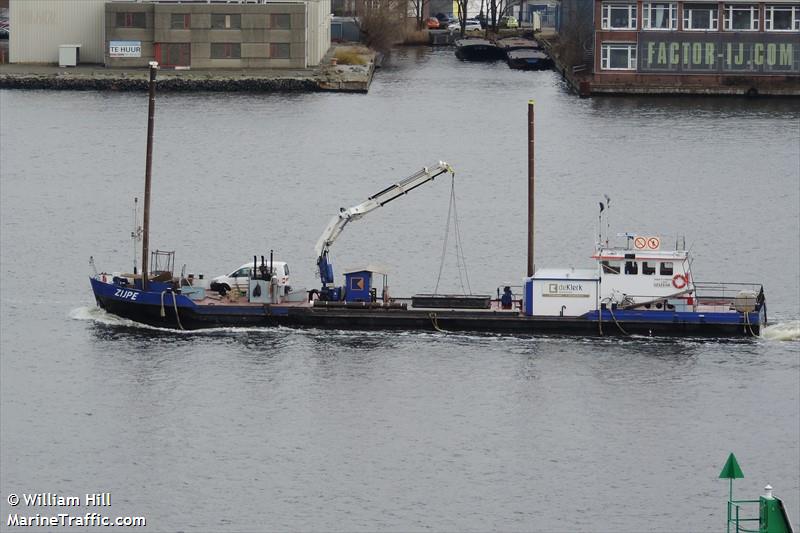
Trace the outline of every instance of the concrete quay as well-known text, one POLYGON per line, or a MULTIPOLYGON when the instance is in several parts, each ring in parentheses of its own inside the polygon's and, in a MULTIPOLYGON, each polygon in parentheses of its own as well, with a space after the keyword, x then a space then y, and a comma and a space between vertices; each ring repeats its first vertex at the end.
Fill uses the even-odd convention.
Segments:
MULTIPOLYGON (((306 92, 325 91, 366 93, 369 89, 375 70, 375 53, 370 51, 365 65, 338 65, 333 59, 337 49, 347 47, 332 47, 318 67, 306 69, 220 69, 197 70, 165 68, 160 70, 158 76, 158 90, 175 92, 198 91, 243 92, 306 92)), ((61 67, 53 65, 29 64, 0 64, 0 88, 65 90, 148 91, 148 68, 107 68, 101 65, 80 65, 76 67, 61 67)))

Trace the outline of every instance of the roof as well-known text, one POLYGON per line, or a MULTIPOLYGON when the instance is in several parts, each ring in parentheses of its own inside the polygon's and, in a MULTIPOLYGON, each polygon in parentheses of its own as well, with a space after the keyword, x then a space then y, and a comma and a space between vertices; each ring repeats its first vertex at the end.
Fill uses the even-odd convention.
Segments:
POLYGON ((350 268, 343 271, 343 274, 347 274, 359 272, 366 271, 374 273, 387 275, 389 272, 388 268, 382 265, 372 263, 356 268, 350 268))
POLYGON ((535 279, 566 279, 585 280, 589 279, 593 280, 598 278, 598 273, 597 269, 554 268, 541 268, 536 271, 533 277, 535 279))

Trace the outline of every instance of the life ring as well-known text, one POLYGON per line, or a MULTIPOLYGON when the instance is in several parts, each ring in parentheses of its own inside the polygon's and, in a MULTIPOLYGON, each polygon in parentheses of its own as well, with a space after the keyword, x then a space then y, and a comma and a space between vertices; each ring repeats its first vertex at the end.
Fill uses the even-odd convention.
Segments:
POLYGON ((672 279, 672 284, 674 288, 678 289, 682 289, 686 287, 688 283, 688 276, 681 274, 676 274, 672 279))

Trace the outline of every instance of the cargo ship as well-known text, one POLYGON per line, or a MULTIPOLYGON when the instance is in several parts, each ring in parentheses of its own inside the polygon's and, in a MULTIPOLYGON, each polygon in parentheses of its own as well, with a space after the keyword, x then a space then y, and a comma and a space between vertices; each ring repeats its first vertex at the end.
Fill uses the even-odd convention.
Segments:
POLYGON ((587 269, 533 267, 533 102, 529 102, 528 273, 517 286, 499 283, 494 294, 420 294, 397 298, 389 293, 387 268, 369 264, 344 272, 343 284, 337 284, 330 249, 347 225, 445 174, 455 178, 452 166, 441 161, 392 184, 353 207, 340 210, 326 226, 315 247, 316 264, 321 286, 310 290, 292 287, 287 262, 274 260, 272 252, 252 255, 253 259, 229 275, 213 279, 174 271, 174 252, 149 251, 149 196, 151 172, 155 80, 157 64, 151 64, 150 99, 143 225, 131 234, 142 239, 141 272, 111 272, 94 270, 90 282, 97 304, 107 312, 152 326, 187 330, 220 327, 305 327, 368 330, 373 329, 455 331, 533 335, 537 334, 687 336, 758 336, 768 320, 763 285, 754 283, 697 282, 692 274, 690 253, 679 238, 669 250, 662 236, 646 233, 617 234, 618 243, 600 232, 611 201, 601 202, 597 243, 591 258, 594 265, 587 269))

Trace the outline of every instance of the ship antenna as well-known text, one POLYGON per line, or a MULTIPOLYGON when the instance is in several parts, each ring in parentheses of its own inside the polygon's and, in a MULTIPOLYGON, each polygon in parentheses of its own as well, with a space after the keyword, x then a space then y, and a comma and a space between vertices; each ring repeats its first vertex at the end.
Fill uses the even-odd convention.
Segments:
POLYGON ((606 201, 606 207, 608 208, 609 212, 606 216, 607 227, 606 236, 606 247, 608 247, 608 237, 610 230, 610 198, 608 195, 604 195, 604 197, 606 201))
POLYGON ((602 247, 602 222, 603 214, 605 207, 604 202, 599 202, 600 209, 598 216, 598 225, 597 229, 598 233, 598 238, 597 243, 598 247, 602 247))

